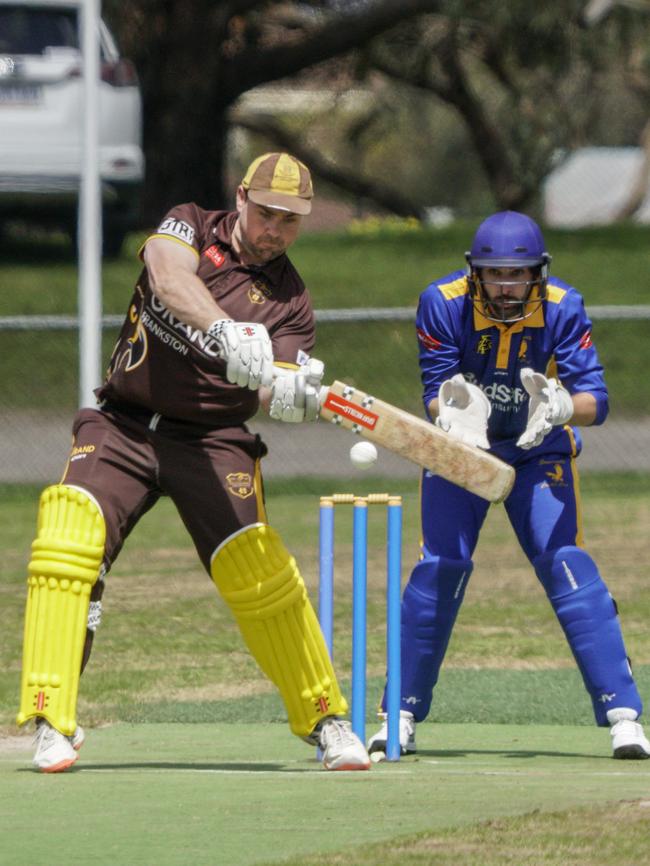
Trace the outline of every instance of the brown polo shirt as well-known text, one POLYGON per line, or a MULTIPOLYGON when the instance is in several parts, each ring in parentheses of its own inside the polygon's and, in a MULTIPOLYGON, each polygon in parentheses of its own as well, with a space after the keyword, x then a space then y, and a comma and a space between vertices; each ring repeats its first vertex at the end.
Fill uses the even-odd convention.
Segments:
MULTIPOLYGON (((97 393, 98 399, 133 404, 171 418, 207 425, 229 426, 243 423, 255 414, 259 404, 257 392, 229 383, 225 377, 225 365, 217 356, 217 345, 209 336, 178 321, 152 293, 145 267, 138 279, 125 321, 112 354, 106 380, 97 393)), ((275 362, 301 364, 314 346, 314 319, 309 292, 285 253, 261 267, 243 266, 232 247, 232 231, 237 218, 237 212, 207 211, 189 202, 171 209, 151 237, 164 237, 192 247, 199 256, 198 274, 222 309, 234 320, 263 323, 271 336, 275 362)))

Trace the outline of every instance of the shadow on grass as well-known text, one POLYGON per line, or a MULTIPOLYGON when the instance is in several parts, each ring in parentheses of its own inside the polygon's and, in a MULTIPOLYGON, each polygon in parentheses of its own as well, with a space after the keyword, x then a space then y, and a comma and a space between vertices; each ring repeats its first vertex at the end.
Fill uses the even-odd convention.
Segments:
MULTIPOLYGON (((308 774, 316 772, 324 772, 320 765, 309 768, 292 767, 282 763, 238 763, 234 762, 214 763, 191 763, 185 762, 135 761, 119 763, 84 763, 80 765, 76 764, 66 770, 64 775, 79 774, 86 772, 104 772, 138 770, 146 771, 148 770, 178 772, 235 773, 260 773, 277 772, 293 774, 308 774)), ((30 767, 22 767, 17 770, 18 773, 35 773, 34 769, 30 767)))
POLYGON ((579 752, 553 751, 526 749, 518 750, 510 749, 428 749, 418 749, 417 757, 437 758, 439 759, 460 758, 471 756, 481 756, 500 757, 506 759, 532 759, 542 757, 547 757, 563 759, 570 758, 591 760, 595 759, 612 760, 611 755, 579 752))

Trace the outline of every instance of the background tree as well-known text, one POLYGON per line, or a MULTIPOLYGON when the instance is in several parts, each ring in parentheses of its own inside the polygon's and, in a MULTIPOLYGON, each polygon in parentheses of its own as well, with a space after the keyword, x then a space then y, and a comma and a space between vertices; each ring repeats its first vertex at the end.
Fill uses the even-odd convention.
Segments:
POLYGON ((428 203, 446 204, 459 211, 494 207, 534 210, 544 178, 561 158, 583 144, 637 145, 648 118, 647 94, 650 90, 650 20, 641 1, 620 6, 611 3, 605 15, 585 16, 585 0, 550 0, 536 7, 527 0, 483 0, 368 0, 293 2, 274 0, 187 0, 183 3, 137 0, 127 5, 105 0, 105 11, 126 53, 134 59, 142 81, 145 115, 144 140, 147 168, 144 217, 152 221, 173 202, 190 199, 211 207, 232 203, 231 182, 226 180, 228 138, 234 125, 254 135, 254 147, 283 147, 308 161, 319 180, 399 215, 420 214, 428 203), (241 96, 269 82, 288 93, 300 89, 307 98, 298 114, 282 106, 250 110, 241 96), (309 102, 309 93, 326 90, 340 97, 326 111, 309 102), (345 95, 355 91, 364 95, 352 109, 345 95))
POLYGON ((229 125, 228 111, 240 95, 262 83, 288 77, 332 57, 346 54, 399 22, 438 8, 439 0, 379 0, 333 4, 318 2, 282 2, 278 0, 201 0, 134 0, 127 5, 115 0, 105 0, 104 13, 117 33, 122 49, 135 63, 142 83, 144 114, 144 145, 147 167, 143 217, 154 220, 171 204, 188 199, 213 207, 231 204, 233 191, 224 189, 225 152, 229 125))
POLYGON ((416 23, 407 23, 386 36, 375 40, 365 51, 368 69, 379 71, 392 80, 420 90, 452 107, 463 121, 474 156, 480 162, 498 207, 524 209, 533 207, 543 181, 558 159, 580 146, 591 144, 638 144, 647 119, 647 95, 650 89, 650 17, 640 8, 619 8, 588 28, 582 0, 551 0, 536 7, 526 0, 503 3, 493 0, 477 3, 467 2, 446 3, 446 15, 424 16, 416 23))

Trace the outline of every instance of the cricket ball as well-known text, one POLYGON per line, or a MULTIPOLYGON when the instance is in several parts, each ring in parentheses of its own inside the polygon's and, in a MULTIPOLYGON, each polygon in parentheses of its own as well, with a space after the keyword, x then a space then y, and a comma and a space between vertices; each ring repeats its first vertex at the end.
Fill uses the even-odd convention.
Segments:
POLYGON ((368 469, 376 463, 378 456, 377 448, 370 442, 364 441, 354 444, 350 451, 350 460, 355 467, 362 470, 368 469))

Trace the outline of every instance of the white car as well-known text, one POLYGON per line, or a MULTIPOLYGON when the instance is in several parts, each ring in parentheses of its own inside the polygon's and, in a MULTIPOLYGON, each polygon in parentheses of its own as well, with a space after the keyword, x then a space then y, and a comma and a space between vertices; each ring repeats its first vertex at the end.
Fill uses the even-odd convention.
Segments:
MULTIPOLYGON (((80 6, 83 0, 31 0, 12 2, 0 0, 0 225, 13 220, 62 228, 76 238, 77 205, 82 161, 82 132, 83 84, 80 46, 80 6)), ((102 188, 105 256, 118 254, 125 234, 136 225, 145 164, 141 144, 142 129, 141 98, 135 69, 130 61, 122 58, 106 25, 102 21, 99 28, 101 75, 99 90, 99 160, 102 188)))

